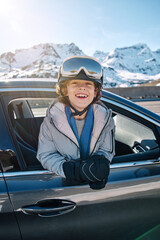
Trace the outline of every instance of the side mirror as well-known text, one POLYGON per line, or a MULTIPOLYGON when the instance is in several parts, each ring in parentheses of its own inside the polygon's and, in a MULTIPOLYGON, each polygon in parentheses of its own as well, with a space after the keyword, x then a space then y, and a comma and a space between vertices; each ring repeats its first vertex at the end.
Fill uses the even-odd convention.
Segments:
POLYGON ((13 150, 9 149, 5 149, 7 150, 0 150, 0 161, 2 169, 3 172, 14 171, 14 170, 19 168, 16 157, 16 155, 13 150))

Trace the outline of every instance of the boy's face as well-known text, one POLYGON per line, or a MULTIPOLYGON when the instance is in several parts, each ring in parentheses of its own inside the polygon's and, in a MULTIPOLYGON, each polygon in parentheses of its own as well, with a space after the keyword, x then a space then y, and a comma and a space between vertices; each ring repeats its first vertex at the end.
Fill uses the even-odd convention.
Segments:
POLYGON ((95 90, 95 86, 93 82, 92 81, 80 80, 70 80, 67 84, 67 95, 72 106, 76 108, 77 110, 81 111, 91 103, 93 99, 96 95, 97 94, 95 90))

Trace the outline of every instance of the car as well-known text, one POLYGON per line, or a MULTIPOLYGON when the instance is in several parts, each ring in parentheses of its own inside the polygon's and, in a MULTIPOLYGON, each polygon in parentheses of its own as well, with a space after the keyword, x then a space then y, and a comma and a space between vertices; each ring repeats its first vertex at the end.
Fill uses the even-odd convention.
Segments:
POLYGON ((160 116, 126 99, 107 91, 103 90, 101 100, 107 107, 112 109, 116 128, 115 135, 115 145, 116 153, 111 164, 111 168, 108 182, 105 188, 100 190, 93 190, 86 184, 72 184, 54 173, 44 169, 36 157, 39 130, 46 113, 47 108, 57 96, 55 88, 57 82, 49 79, 13 79, 9 80, 0 80, 0 240, 34 239, 77 240, 95 239, 102 240, 107 239, 111 240, 130 239, 142 239, 145 234, 149 234, 159 232, 160 214, 160 116))

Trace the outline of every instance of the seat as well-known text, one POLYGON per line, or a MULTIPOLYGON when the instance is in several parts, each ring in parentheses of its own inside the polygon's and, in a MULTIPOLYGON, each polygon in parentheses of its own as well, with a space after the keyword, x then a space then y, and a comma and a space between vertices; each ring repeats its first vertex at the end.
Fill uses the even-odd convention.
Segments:
POLYGON ((12 124, 13 128, 15 134, 21 151, 25 161, 29 169, 38 168, 38 169, 41 168, 41 165, 39 161, 37 160, 36 155, 38 143, 38 138, 39 134, 40 126, 44 118, 45 117, 40 117, 34 118, 36 117, 28 118, 24 118, 22 111, 21 114, 22 112, 21 118, 16 119, 15 117, 14 119, 14 110, 12 104, 10 104, 8 109, 12 124))

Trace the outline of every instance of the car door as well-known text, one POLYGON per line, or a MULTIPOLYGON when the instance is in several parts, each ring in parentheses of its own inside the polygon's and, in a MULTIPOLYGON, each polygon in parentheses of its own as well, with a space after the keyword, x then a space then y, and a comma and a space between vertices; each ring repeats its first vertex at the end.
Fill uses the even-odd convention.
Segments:
POLYGON ((2 112, 1 105, 0 106, 0 155, 0 239, 6 240, 11 239, 16 240, 21 239, 21 237, 18 225, 17 218, 16 218, 14 210, 10 196, 8 193, 8 188, 4 177, 2 168, 2 164, 7 161, 8 151, 6 154, 6 149, 12 148, 12 144, 9 137, 7 128, 6 127, 4 119, 2 112))
MULTIPOLYGON (((108 183, 105 188, 99 191, 91 190, 88 185, 72 185, 62 178, 50 172, 43 169, 39 166, 37 167, 33 166, 25 167, 23 162, 19 168, 14 167, 12 168, 8 166, 9 171, 3 167, 4 175, 7 186, 14 210, 21 232, 23 239, 108 239, 134 239, 159 224, 160 218, 160 176, 158 156, 157 152, 151 158, 149 153, 141 159, 141 153, 135 153, 124 157, 123 155, 115 157, 112 165, 108 183), (153 167, 155 171, 151 171, 153 167)), ((15 154, 16 160, 19 165, 23 161, 25 157, 17 146, 15 154)), ((6 117, 10 129, 11 137, 16 146, 17 139, 12 132, 12 127, 7 115, 6 117)), ((159 148, 159 142, 152 129, 148 127, 149 135, 154 136, 155 140, 158 144, 155 148, 159 148)))
POLYGON ((83 239, 103 239, 109 237, 112 239, 130 239, 129 236, 135 237, 158 225, 160 218, 160 204, 159 200, 160 194, 160 178, 158 174, 157 177, 135 178, 134 173, 140 168, 134 167, 134 169, 128 168, 116 168, 111 172, 110 179, 106 187, 100 191, 92 191, 87 185, 83 186, 71 186, 65 182, 62 178, 54 176, 51 172, 39 171, 12 173, 6 173, 5 176, 9 190, 10 196, 13 203, 15 213, 22 233, 23 239, 54 239, 83 239), (121 176, 120 180, 118 179, 119 173, 121 176), (125 178, 122 181, 122 175, 125 178))

